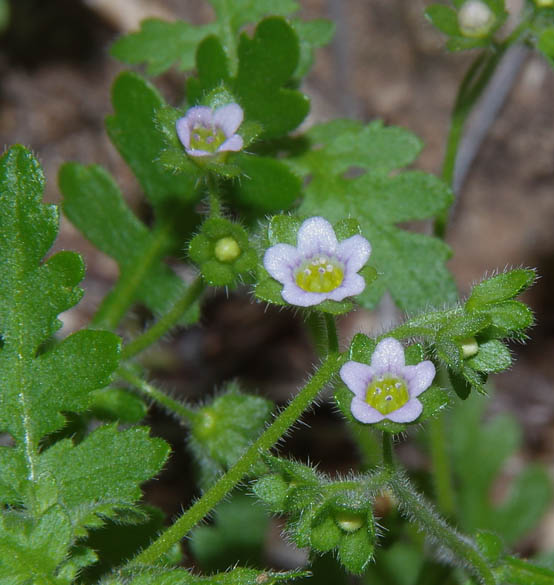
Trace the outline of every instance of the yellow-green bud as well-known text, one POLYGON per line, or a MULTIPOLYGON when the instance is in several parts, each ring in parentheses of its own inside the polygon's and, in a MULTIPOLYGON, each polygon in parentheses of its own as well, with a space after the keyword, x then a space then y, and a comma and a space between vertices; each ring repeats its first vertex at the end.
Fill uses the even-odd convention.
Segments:
POLYGON ((231 262, 238 258, 241 252, 241 250, 238 244, 234 238, 230 237, 223 237, 216 242, 215 248, 214 252, 217 259, 221 262, 231 262))
POLYGON ((364 522, 364 517, 357 513, 349 511, 343 511, 335 513, 334 517, 337 524, 341 530, 348 533, 352 533, 357 531, 363 526, 364 522))
POLYGON ((461 7, 458 13, 458 22, 460 30, 464 36, 474 38, 483 38, 487 36, 491 30, 495 22, 495 15, 487 4, 478 0, 467 0, 461 7))
POLYGON ((474 337, 470 337, 461 341, 462 356, 465 359, 472 357, 477 354, 479 350, 479 346, 477 341, 474 337))
POLYGON ((535 0, 535 4, 540 7, 554 7, 554 0, 535 0))

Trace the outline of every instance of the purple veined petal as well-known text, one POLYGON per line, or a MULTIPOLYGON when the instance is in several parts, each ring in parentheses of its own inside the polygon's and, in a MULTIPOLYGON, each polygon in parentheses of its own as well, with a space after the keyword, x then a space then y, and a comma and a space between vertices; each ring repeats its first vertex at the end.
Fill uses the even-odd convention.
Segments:
POLYGON ((190 146, 190 126, 189 121, 186 117, 182 117, 176 121, 176 130, 178 137, 180 141, 187 150, 190 146))
POLYGON ((285 284, 281 292, 282 298, 288 303, 293 305, 305 307, 312 306, 319 304, 328 298, 324 293, 316 293, 305 291, 299 287, 292 281, 285 284))
POLYGON ((357 274, 347 274, 342 284, 336 289, 327 293, 327 298, 336 301, 341 301, 348 297, 355 296, 361 293, 365 288, 366 284, 364 278, 357 274))
POLYGON ((185 146, 185 150, 188 155, 194 157, 199 157, 212 156, 214 153, 208 151, 196 149, 193 149, 187 148, 185 146))
POLYGON ((239 127, 243 120, 243 110, 237 103, 232 103, 221 107, 216 110, 213 115, 213 124, 222 129, 227 138, 231 137, 239 127))
POLYGON ((385 418, 397 423, 405 423, 414 421, 422 414, 423 407, 420 401, 415 398, 411 398, 407 403, 400 408, 387 414, 385 418))
POLYGON ((341 368, 339 373, 341 378, 348 388, 359 398, 363 400, 367 392, 367 388, 375 373, 374 369, 369 365, 354 361, 347 361, 341 368))
POLYGON ((410 394, 411 397, 417 397, 430 386, 435 376, 436 372, 433 362, 427 360, 412 366, 405 366, 403 372, 407 380, 410 394))
POLYGON ((240 151, 243 147, 243 138, 239 135, 235 134, 222 143, 217 150, 217 152, 230 151, 240 151))
POLYGON ((395 369, 404 367, 405 363, 404 351, 403 347, 399 341, 393 338, 386 338, 378 343, 371 359, 371 365, 374 367, 386 370, 391 368, 395 369))
POLYGON ((363 423, 370 424, 379 422, 383 420, 385 416, 365 402, 356 396, 353 397, 351 404, 351 412, 355 419, 363 423))
POLYGON ((213 124, 213 113, 212 109, 206 106, 196 106, 189 109, 186 113, 185 118, 189 124, 189 128, 192 129, 194 126, 201 125, 205 127, 211 127, 213 124))
POLYGON ((337 256, 343 263, 349 272, 357 272, 366 264, 371 252, 371 245, 367 239, 360 235, 355 235, 338 243, 337 256))
POLYGON ((266 250, 263 261, 264 266, 272 278, 284 284, 294 282, 294 270, 301 260, 300 256, 296 248, 288 244, 280 243, 266 250))
POLYGON ((300 253, 305 257, 309 257, 320 252, 334 255, 338 245, 337 239, 332 225, 322 217, 313 217, 304 221, 298 230, 297 247, 300 253))

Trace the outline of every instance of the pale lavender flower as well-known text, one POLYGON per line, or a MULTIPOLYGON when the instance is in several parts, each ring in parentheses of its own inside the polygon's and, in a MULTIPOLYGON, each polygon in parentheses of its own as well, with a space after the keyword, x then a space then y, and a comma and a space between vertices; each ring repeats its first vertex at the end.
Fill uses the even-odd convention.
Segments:
POLYGON ((284 285, 281 294, 283 299, 290 304, 306 307, 316 305, 326 300, 341 301, 346 298, 360 294, 365 289, 365 280, 358 272, 366 263, 372 250, 369 243, 362 235, 355 235, 338 243, 332 224, 322 217, 313 217, 304 221, 298 230, 297 247, 282 243, 273 246, 265 252, 263 263, 270 276, 284 285))
POLYGON ((184 117, 177 120, 176 125, 177 134, 188 155, 194 157, 204 157, 228 151, 240 151, 243 146, 243 139, 236 132, 243 120, 243 110, 237 103, 231 103, 214 110, 205 106, 196 106, 189 109, 184 117))
POLYGON ((412 422, 420 416, 423 408, 417 397, 430 386, 435 376, 435 367, 431 361, 423 361, 415 365, 405 365, 404 350, 400 342, 393 338, 386 338, 378 343, 371 359, 371 365, 350 361, 344 364, 340 371, 341 378, 354 396, 351 403, 351 411, 354 418, 363 423, 376 423, 386 419, 398 423, 412 422))

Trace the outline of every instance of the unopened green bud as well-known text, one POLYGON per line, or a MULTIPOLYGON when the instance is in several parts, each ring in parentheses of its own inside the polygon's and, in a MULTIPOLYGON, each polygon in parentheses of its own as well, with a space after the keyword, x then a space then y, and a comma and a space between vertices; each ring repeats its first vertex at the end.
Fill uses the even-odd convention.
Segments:
POLYGON ((487 4, 478 0, 467 0, 461 7, 458 13, 458 22, 460 30, 464 36, 474 38, 483 38, 488 36, 495 22, 495 15, 487 4))
POLYGON ((357 513, 345 510, 335 513, 334 517, 337 524, 343 531, 349 533, 353 533, 359 530, 363 526, 364 522, 364 517, 357 513))
POLYGON ((472 357, 477 354, 479 350, 479 346, 477 341, 474 337, 470 337, 461 341, 462 356, 465 359, 472 357))
POLYGON ((231 262, 238 258, 241 252, 241 250, 237 242, 234 238, 230 237, 223 237, 217 241, 215 247, 214 252, 217 259, 222 262, 231 262))
POLYGON ((535 4, 539 7, 554 7, 554 0, 535 0, 535 4))

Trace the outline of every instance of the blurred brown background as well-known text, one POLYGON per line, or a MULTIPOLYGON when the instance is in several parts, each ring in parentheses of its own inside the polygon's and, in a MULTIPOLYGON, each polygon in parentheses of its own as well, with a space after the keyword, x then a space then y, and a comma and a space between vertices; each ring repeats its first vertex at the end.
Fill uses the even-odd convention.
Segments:
MULTIPOLYGON (((551 301, 554 279, 554 72, 538 54, 518 52, 511 55, 495 97, 507 90, 507 99, 496 118, 481 107, 482 117, 473 125, 467 149, 474 160, 464 175, 447 239, 455 253, 450 265, 463 296, 486 272, 518 265, 537 267, 542 279, 526 297, 538 316, 530 344, 513 348, 519 357, 512 371, 497 378, 493 412, 509 408, 524 426, 525 448, 510 464, 514 469, 530 458, 545 462, 554 473, 554 305, 551 301), (490 130, 480 146, 477 134, 490 122, 490 130)), ((10 26, 0 37, 0 142, 3 146, 18 142, 32 148, 44 166, 47 179, 46 201, 60 202, 56 178, 59 165, 66 160, 102 164, 113 174, 136 212, 144 212, 139 186, 103 131, 103 119, 110 111, 110 85, 123 66, 108 56, 108 46, 117 35, 136 29, 141 19, 152 16, 202 23, 211 20, 211 8, 197 0, 12 0, 10 26)), ((388 124, 402 125, 421 136, 426 146, 416 166, 439 174, 450 114, 457 87, 473 55, 445 53, 443 39, 424 19, 425 0, 300 0, 303 18, 328 17, 338 22, 334 44, 318 52, 316 64, 303 89, 313 99, 309 123, 347 115, 366 121, 381 117, 388 124)), ((314 357, 300 323, 291 315, 250 304, 248 296, 239 292, 226 299, 224 295, 212 296, 206 302, 202 325, 179 335, 146 358, 164 386, 194 402, 228 379, 241 376, 249 387, 260 387, 278 402, 284 402, 307 375, 314 357)), ((84 325, 118 273, 114 262, 95 251, 64 219, 57 247, 82 251, 88 265, 85 301, 64 316, 66 332, 84 325)), ((330 435, 327 424, 336 416, 324 407, 319 417, 311 419, 312 431, 297 429, 292 450, 299 453, 309 451, 312 460, 327 457, 329 467, 348 469, 354 459, 348 437, 330 435)), ((370 331, 398 317, 386 302, 374 315, 358 312, 341 323, 341 334, 346 343, 356 330, 370 331)), ((176 472, 152 495, 170 514, 179 510, 179 497, 186 483, 176 472)), ((182 76, 173 70, 156 81, 171 104, 182 98, 182 76)), ((554 548, 554 511, 537 535, 541 548, 554 548)), ((177 425, 165 434, 179 436, 177 425)), ((509 3, 516 12, 521 3, 516 0, 509 3)))

